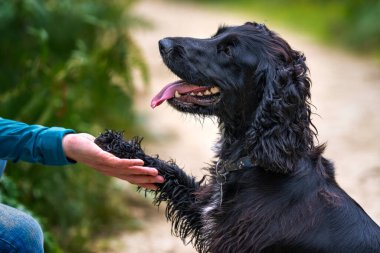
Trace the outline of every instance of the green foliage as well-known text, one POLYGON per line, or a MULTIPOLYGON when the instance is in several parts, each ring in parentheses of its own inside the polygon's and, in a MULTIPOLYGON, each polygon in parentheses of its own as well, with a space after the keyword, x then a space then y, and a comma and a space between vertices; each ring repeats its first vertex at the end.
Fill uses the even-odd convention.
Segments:
POLYGON ((380 1, 376 0, 352 0, 348 1, 338 0, 257 0, 237 0, 233 1, 225 0, 185 0, 205 3, 211 5, 217 5, 241 12, 248 13, 254 20, 271 24, 281 25, 285 24, 303 32, 308 33, 323 41, 341 45, 357 51, 377 54, 380 58, 380 23, 378 18, 380 11, 380 1))
POLYGON ((374 51, 380 56, 380 24, 379 20, 380 8, 380 1, 376 0, 361 1, 359 0, 353 0, 346 6, 345 19, 340 21, 340 28, 339 32, 347 42, 351 46, 355 49, 369 52, 374 51))
POLYGON ((56 1, 19 0, 11 1, 2 0, 0 6, 0 31, 2 35, 0 43, 0 68, 2 72, 0 79, 2 90, 0 97, 1 107, 0 112, 3 117, 12 117, 29 122, 44 124, 59 124, 85 131, 97 124, 100 128, 104 126, 103 122, 107 122, 107 127, 129 129, 133 124, 135 115, 131 106, 133 90, 132 72, 135 67, 146 77, 146 67, 142 62, 138 49, 128 35, 126 30, 134 21, 126 18, 121 20, 124 8, 119 7, 116 1, 62 0, 56 1))
MULTIPOLYGON (((79 132, 88 132, 96 135, 105 128, 124 129, 127 135, 133 135, 138 127, 138 118, 133 108, 134 78, 136 71, 147 82, 147 68, 136 45, 128 32, 131 26, 140 24, 139 19, 131 15, 128 10, 133 1, 100 0, 0 0, 0 88, 0 116, 32 124, 55 125, 74 129, 79 132)), ((8 204, 30 210, 41 222, 46 232, 47 252, 59 252, 60 247, 69 252, 85 252, 85 243, 96 234, 106 232, 113 224, 124 225, 129 222, 122 199, 121 190, 114 186, 110 179, 95 173, 91 170, 77 165, 64 168, 43 168, 43 166, 19 163, 7 165, 6 177, 2 182, 2 201, 8 204)))

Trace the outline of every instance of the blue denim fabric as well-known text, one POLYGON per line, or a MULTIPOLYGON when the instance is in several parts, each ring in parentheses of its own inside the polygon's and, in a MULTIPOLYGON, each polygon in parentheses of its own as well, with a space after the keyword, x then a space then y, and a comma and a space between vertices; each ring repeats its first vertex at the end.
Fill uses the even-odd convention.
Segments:
POLYGON ((0 253, 44 253, 43 244, 43 233, 41 228, 37 221, 27 214, 20 211, 14 208, 7 206, 3 204, 0 204, 0 253))

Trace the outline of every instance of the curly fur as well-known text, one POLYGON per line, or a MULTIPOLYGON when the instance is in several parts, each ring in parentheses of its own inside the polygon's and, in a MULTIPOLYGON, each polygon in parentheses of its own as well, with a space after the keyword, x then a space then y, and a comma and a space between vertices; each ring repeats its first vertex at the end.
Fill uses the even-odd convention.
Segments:
POLYGON ((195 246, 201 250, 201 240, 199 232, 202 226, 200 219, 200 215, 197 210, 192 208, 192 205, 195 201, 195 197, 194 192, 199 191, 201 182, 196 182, 194 177, 189 177, 172 161, 167 162, 160 160, 158 156, 152 157, 145 154, 141 147, 142 138, 136 137, 128 141, 124 140, 122 133, 108 130, 95 139, 95 143, 101 147, 102 149, 111 153, 118 157, 130 159, 135 158, 142 159, 146 165, 157 168, 160 174, 165 178, 165 182, 158 185, 157 191, 149 191, 154 193, 154 204, 158 206, 163 202, 167 202, 166 211, 166 216, 172 223, 172 233, 182 238, 187 238, 195 243, 195 246))
POLYGON ((131 141, 123 140, 121 134, 110 131, 104 133, 95 141, 99 146, 119 157, 143 159, 147 166, 156 167, 166 180, 155 193, 154 203, 158 205, 163 201, 167 202, 166 215, 171 222, 174 234, 193 243, 198 252, 281 253, 380 253, 380 227, 336 184, 333 164, 322 156, 324 145, 315 146, 316 129, 311 122, 310 81, 304 55, 290 47, 287 42, 263 25, 255 23, 247 23, 241 26, 223 27, 210 39, 178 38, 168 38, 171 48, 161 52, 165 64, 182 79, 189 83, 200 85, 212 84, 221 88, 221 99, 219 103, 208 107, 184 104, 174 98, 167 101, 180 112, 204 116, 217 116, 221 135, 217 148, 217 158, 234 163, 240 158, 249 156, 256 166, 251 169, 234 171, 228 174, 226 182, 222 188, 223 198, 220 194, 220 187, 216 180, 214 160, 209 169, 209 179, 196 182, 194 178, 185 174, 173 161, 166 162, 145 154, 140 147, 141 139, 136 138, 131 141))

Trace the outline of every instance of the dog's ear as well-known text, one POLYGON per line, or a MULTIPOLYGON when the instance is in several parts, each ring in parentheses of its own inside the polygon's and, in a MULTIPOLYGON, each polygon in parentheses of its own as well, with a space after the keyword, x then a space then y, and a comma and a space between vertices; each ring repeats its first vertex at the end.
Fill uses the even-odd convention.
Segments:
POLYGON ((310 119, 311 112, 309 100, 311 83, 307 75, 308 69, 305 63, 305 57, 297 51, 291 50, 290 55, 284 56, 282 60, 271 64, 267 64, 262 71, 262 76, 261 80, 263 88, 263 95, 262 100, 256 112, 254 123, 247 137, 252 145, 250 149, 253 159, 261 166, 268 170, 278 173, 289 173, 293 171, 296 162, 302 154, 313 148, 313 139, 314 133, 310 127, 313 126, 310 119))

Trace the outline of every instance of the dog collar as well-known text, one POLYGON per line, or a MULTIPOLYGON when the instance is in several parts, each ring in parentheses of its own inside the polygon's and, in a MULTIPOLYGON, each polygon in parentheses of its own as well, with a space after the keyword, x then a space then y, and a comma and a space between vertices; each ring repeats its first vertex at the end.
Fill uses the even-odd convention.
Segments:
POLYGON ((254 164, 249 156, 246 156, 241 158, 236 162, 231 162, 227 160, 225 160, 219 159, 215 167, 216 181, 217 183, 220 187, 220 207, 223 201, 223 185, 226 183, 227 179, 227 175, 231 172, 232 172, 245 169, 251 169, 258 165, 255 161, 254 164))
POLYGON ((246 156, 241 158, 235 162, 231 162, 227 160, 219 159, 215 166, 216 178, 218 184, 223 184, 225 183, 227 179, 227 175, 231 172, 245 169, 249 169, 253 168, 258 165, 257 164, 252 162, 251 158, 248 156, 246 156))
POLYGON ((248 156, 246 156, 241 158, 236 162, 234 163, 227 160, 224 160, 220 159, 217 164, 218 169, 221 170, 225 170, 226 172, 230 172, 238 170, 245 169, 253 168, 257 164, 252 163, 251 158, 248 156))

